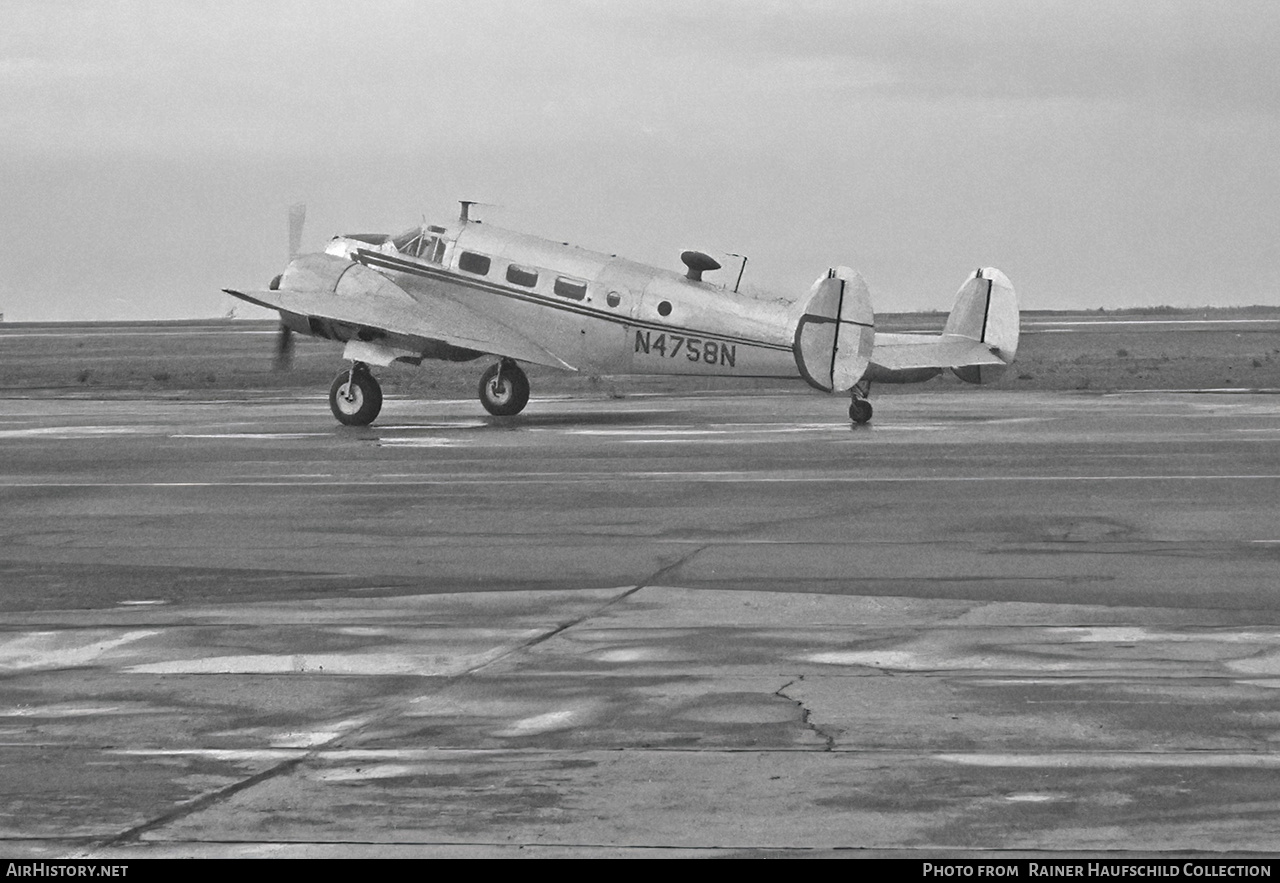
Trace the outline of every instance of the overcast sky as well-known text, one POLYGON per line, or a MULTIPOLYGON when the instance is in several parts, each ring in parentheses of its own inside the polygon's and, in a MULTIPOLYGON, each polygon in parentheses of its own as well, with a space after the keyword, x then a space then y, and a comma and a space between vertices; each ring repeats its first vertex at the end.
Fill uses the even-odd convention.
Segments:
POLYGON ((676 269, 682 248, 748 254, 747 280, 794 298, 833 263, 861 269, 878 310, 946 308, 963 277, 979 264, 1002 267, 1018 288, 1025 308, 1280 303, 1280 3, 1261 0, 862 2, 356 2, 7 2, 0 39, 0 310, 9 320, 209 317, 230 308, 222 286, 263 286, 285 263, 287 207, 307 203, 306 249, 318 249, 334 232, 401 231, 423 220, 453 218, 457 199, 487 200, 486 221, 676 269))

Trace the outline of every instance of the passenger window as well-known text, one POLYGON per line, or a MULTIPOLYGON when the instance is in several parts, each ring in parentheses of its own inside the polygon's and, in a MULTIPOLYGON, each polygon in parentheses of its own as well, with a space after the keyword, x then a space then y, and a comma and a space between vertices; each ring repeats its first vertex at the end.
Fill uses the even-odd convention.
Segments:
POLYGON ((536 286, 538 279, 538 272, 528 269, 513 264, 508 266, 506 273, 506 278, 509 282, 526 287, 532 287, 536 286))
POLYGON ((553 289, 554 293, 560 296, 577 300, 582 300, 586 297, 587 286, 586 282, 561 276, 556 278, 553 289))
POLYGON ((491 265, 491 261, 490 257, 476 253, 463 251, 459 259, 458 268, 463 271, 480 275, 486 275, 489 271, 491 265))

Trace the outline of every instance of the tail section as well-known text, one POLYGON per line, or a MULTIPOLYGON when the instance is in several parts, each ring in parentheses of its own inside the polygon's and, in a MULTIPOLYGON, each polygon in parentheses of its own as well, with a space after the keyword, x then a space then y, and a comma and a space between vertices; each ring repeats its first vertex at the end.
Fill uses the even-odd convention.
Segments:
POLYGON ((957 293, 952 309, 943 331, 943 337, 961 338, 981 343, 999 362, 994 364, 990 363, 951 366, 956 376, 967 382, 979 384, 993 381, 1001 375, 1016 355, 1020 330, 1020 316, 1016 293, 1007 277, 996 268, 980 268, 966 280, 957 293))
POLYGON ((826 392, 847 391, 861 379, 869 364, 875 340, 874 317, 868 289, 860 274, 847 267, 836 267, 818 279, 801 305, 793 342, 793 351, 799 373, 811 386, 826 392))
POLYGON ((1020 323, 1016 294, 1005 274, 993 268, 981 268, 968 278, 957 293, 953 307, 941 334, 889 333, 875 335, 874 362, 868 378, 875 382, 909 383, 924 381, 948 368, 965 382, 984 383, 994 381, 1014 359, 1018 343, 1020 323))

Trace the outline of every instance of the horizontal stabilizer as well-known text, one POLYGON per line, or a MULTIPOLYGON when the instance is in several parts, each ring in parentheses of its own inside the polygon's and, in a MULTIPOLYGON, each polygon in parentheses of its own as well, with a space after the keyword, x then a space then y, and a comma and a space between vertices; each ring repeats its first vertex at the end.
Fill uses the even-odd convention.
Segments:
POLYGON ((968 278, 957 293, 942 334, 877 334, 873 359, 877 367, 892 372, 909 372, 924 369, 952 369, 960 378, 969 382, 987 382, 998 377, 1001 371, 1014 360, 1018 346, 1020 318, 1016 294, 1007 277, 996 268, 982 268, 968 278))
POLYGON ((964 337, 949 334, 937 335, 880 333, 876 337, 874 361, 883 367, 895 370, 930 367, 945 368, 968 365, 1003 365, 1008 364, 986 344, 964 337))

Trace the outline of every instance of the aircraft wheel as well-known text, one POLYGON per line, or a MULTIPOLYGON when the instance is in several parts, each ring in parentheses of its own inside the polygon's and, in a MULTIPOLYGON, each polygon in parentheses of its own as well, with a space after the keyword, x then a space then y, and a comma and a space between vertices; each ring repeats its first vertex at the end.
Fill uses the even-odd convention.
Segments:
POLYGON ((479 397, 482 405, 491 414, 497 416, 512 416, 521 412, 528 402, 530 391, 528 378, 519 366, 512 362, 501 366, 497 365, 492 366, 482 375, 479 385, 479 397))
POLYGON ((353 372, 343 371, 338 374, 331 387, 329 398, 332 412, 340 423, 351 426, 363 426, 372 423, 379 414, 382 404, 382 392, 379 384, 366 368, 360 367, 353 372))
POLYGON ((864 424, 870 421, 873 413, 873 409, 870 403, 863 399, 854 399, 849 408, 849 416, 852 422, 856 424, 864 424))

